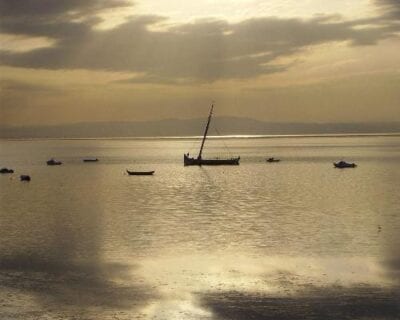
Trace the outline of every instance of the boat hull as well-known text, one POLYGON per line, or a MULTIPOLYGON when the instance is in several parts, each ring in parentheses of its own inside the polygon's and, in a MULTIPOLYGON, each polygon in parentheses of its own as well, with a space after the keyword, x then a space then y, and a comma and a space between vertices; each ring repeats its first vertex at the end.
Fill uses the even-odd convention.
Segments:
POLYGON ((20 181, 30 181, 31 179, 29 175, 21 175, 20 177, 20 181))
POLYGON ((126 170, 129 176, 130 175, 153 175, 155 171, 132 171, 126 170))
POLYGON ((46 161, 47 165, 49 166, 53 166, 62 165, 62 162, 61 161, 57 161, 53 159, 46 161))
POLYGON ((212 166, 219 165, 239 165, 240 157, 228 159, 213 159, 191 158, 186 155, 184 155, 184 165, 187 166, 192 166, 197 165, 195 166, 210 165, 214 165, 212 166))
POLYGON ((265 160, 267 161, 265 162, 271 163, 280 162, 280 159, 276 159, 270 158, 265 160))
POLYGON ((338 162, 340 163, 334 163, 334 167, 337 168, 343 169, 344 168, 355 168, 357 165, 354 163, 342 163, 338 162))

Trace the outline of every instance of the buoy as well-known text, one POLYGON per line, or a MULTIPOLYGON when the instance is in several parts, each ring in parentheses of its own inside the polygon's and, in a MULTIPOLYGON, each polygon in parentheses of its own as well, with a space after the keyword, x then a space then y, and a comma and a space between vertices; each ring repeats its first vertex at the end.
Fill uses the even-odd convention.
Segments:
POLYGON ((21 181, 30 181, 31 179, 29 175, 21 175, 20 178, 21 181))

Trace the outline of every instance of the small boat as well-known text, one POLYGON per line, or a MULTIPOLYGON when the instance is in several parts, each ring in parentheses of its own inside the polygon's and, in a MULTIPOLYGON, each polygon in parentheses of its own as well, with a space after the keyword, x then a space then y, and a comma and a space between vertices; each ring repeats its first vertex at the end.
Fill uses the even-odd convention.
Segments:
POLYGON ((132 171, 126 170, 126 172, 130 175, 153 175, 155 171, 132 171))
POLYGON ((336 163, 334 163, 334 167, 337 168, 355 168, 357 165, 354 163, 348 163, 344 161, 340 161, 336 163))
POLYGON ((46 162, 48 166, 49 165, 51 166, 54 165, 60 165, 63 163, 60 161, 58 161, 52 158, 53 159, 51 159, 46 162))
POLYGON ((14 170, 6 168, 2 168, 1 170, 0 168, 0 173, 3 174, 9 174, 14 173, 14 170))
POLYGON ((98 158, 87 158, 82 160, 84 161, 82 162, 98 162, 99 161, 98 158))
POLYGON ((21 175, 20 177, 20 181, 30 181, 31 179, 29 175, 21 175))
POLYGON ((207 135, 212 116, 214 106, 212 104, 210 111, 207 122, 200 149, 199 153, 197 157, 198 158, 190 157, 189 154, 190 153, 184 154, 184 166, 199 165, 197 166, 206 165, 239 165, 240 157, 235 157, 228 159, 222 159, 218 158, 212 159, 203 159, 202 157, 202 153, 204 145, 207 135))
POLYGON ((266 159, 266 161, 270 163, 276 162, 280 162, 282 160, 278 159, 277 159, 273 157, 266 159))

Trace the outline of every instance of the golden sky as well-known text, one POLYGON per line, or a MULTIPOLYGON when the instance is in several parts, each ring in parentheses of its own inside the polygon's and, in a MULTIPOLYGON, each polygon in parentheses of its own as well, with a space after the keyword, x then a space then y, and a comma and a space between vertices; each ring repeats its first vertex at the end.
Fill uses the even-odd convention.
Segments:
POLYGON ((400 121, 400 0, 337 0, 333 1, 313 0, 213 0, 184 1, 180 0, 85 0, 28 0, 24 1, 0 0, 0 124, 5 125, 53 124, 98 121, 128 121, 202 117, 206 116, 211 101, 216 101, 216 115, 243 117, 275 122, 355 122, 400 121))

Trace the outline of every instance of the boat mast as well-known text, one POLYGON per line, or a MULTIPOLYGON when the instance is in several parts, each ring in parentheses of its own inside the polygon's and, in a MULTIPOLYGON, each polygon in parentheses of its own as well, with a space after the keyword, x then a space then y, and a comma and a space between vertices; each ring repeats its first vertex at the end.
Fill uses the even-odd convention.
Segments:
POLYGON ((201 159, 203 149, 207 134, 209 127, 209 125, 211 120, 213 109, 213 103, 210 110, 210 114, 209 114, 207 123, 204 134, 201 146, 198 157, 198 159, 201 159))

